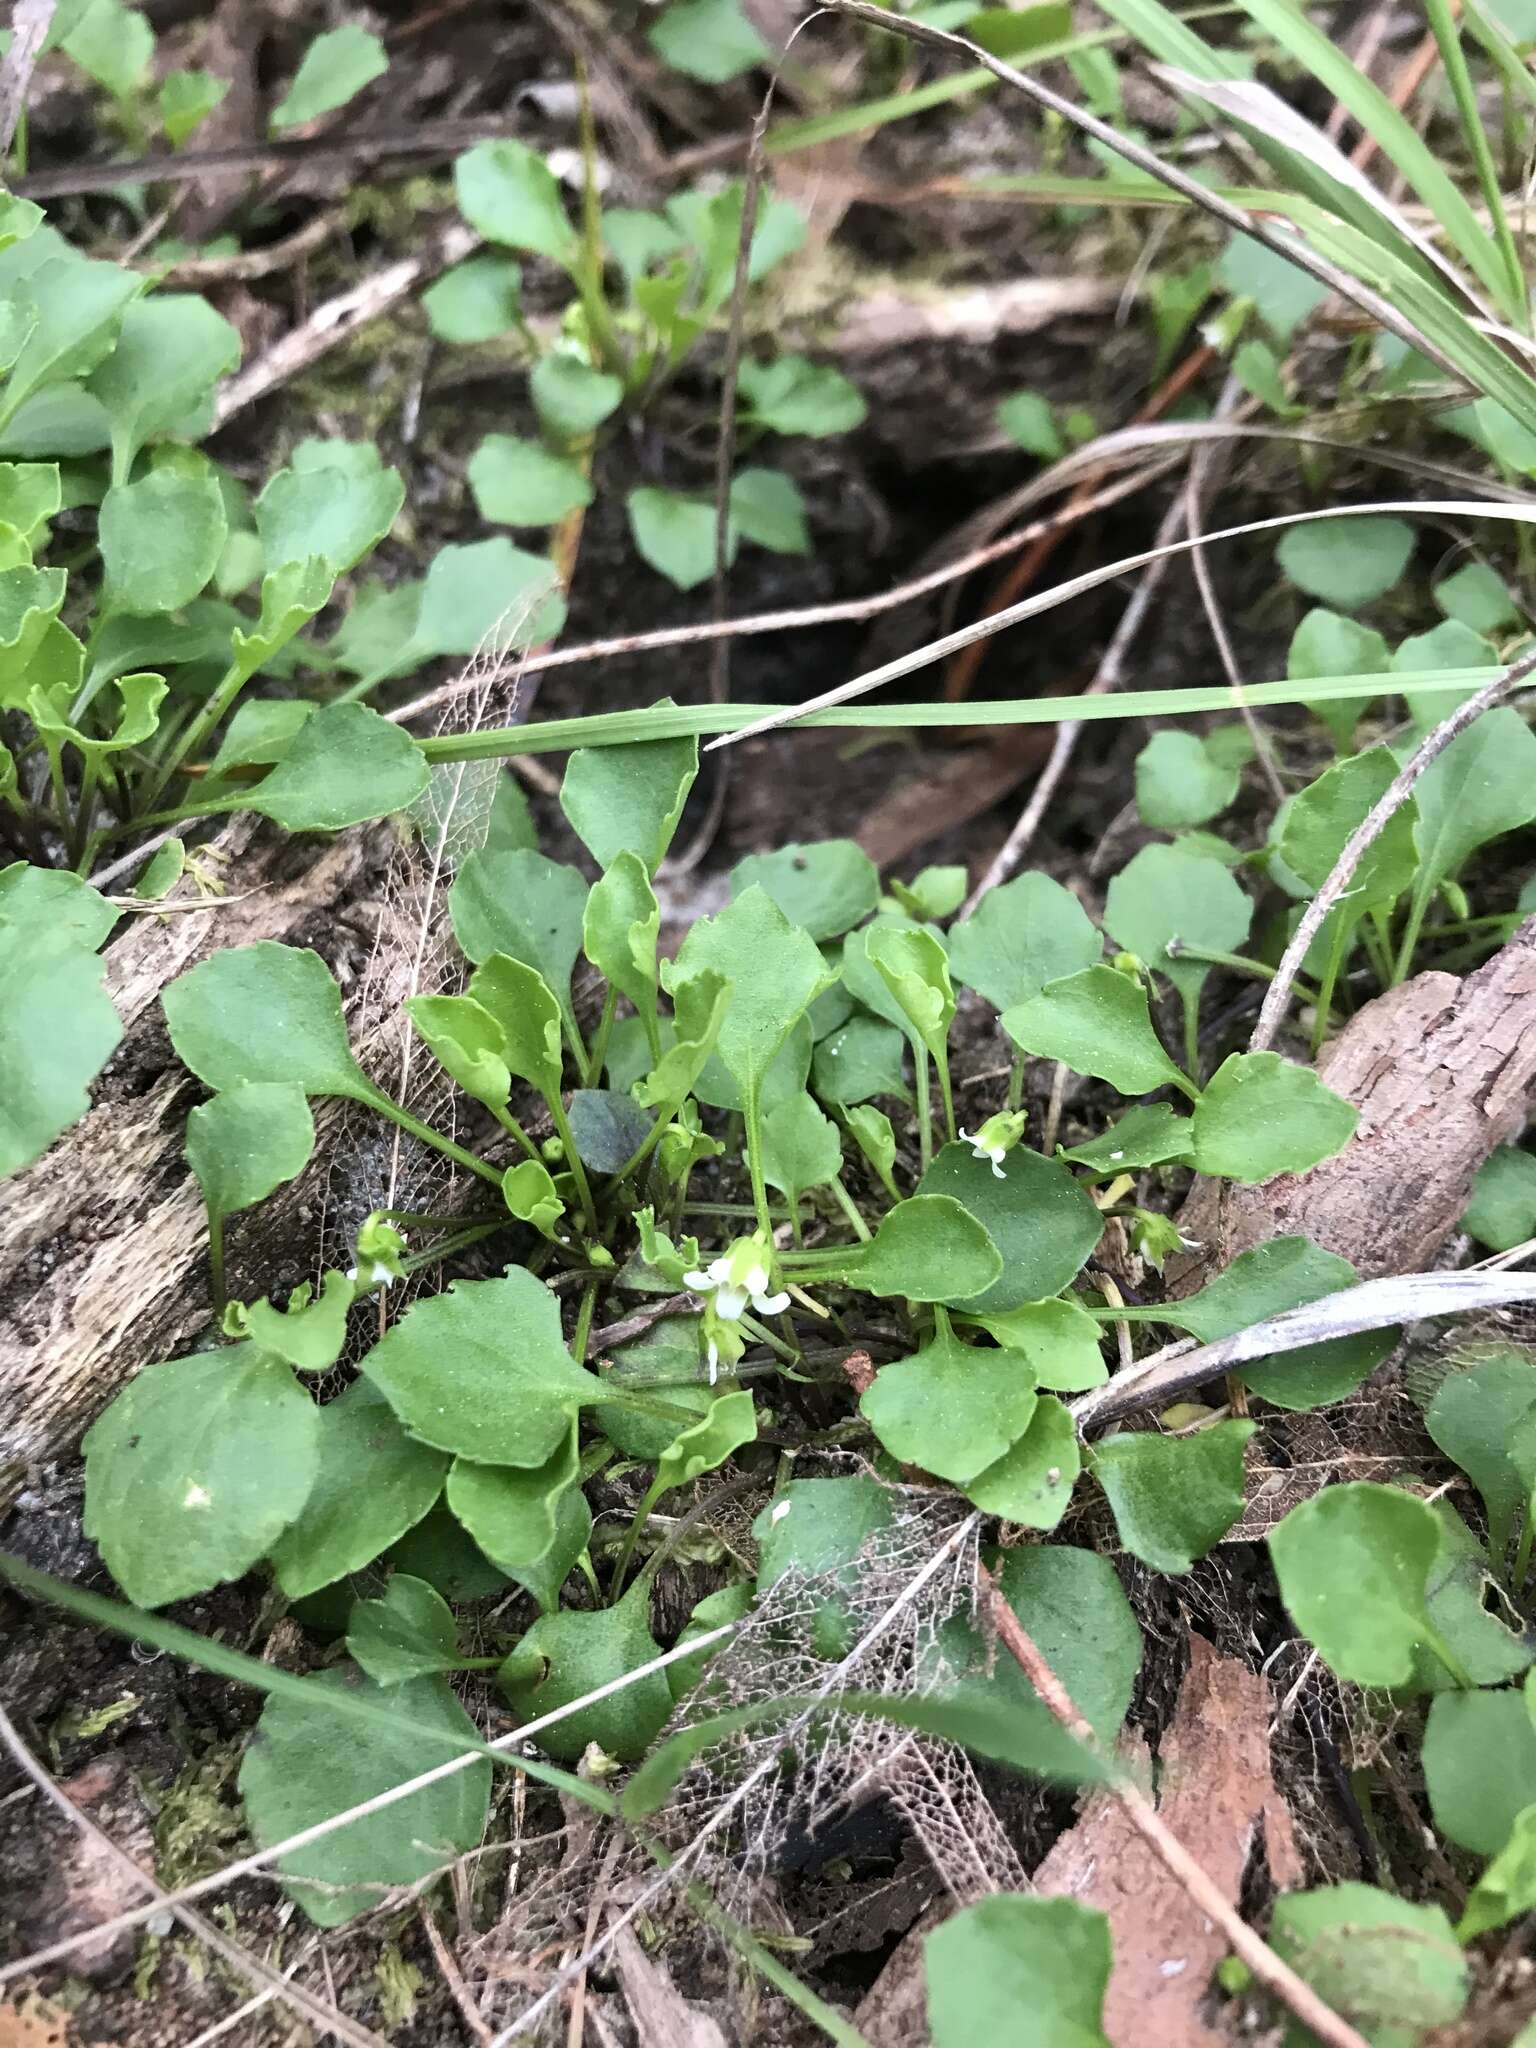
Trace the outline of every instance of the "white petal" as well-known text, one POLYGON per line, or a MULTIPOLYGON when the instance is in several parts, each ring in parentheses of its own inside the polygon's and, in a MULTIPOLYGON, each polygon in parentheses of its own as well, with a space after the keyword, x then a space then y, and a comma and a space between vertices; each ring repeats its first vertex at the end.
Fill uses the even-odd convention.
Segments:
POLYGON ((707 1369, 708 1385, 713 1386, 717 1383, 719 1362, 718 1346, 711 1339, 708 1344, 707 1369))
POLYGON ((771 1523, 776 1524, 786 1517, 791 1510, 794 1502, 788 1498, 777 1503, 772 1509, 770 1515, 771 1523))
POLYGON ((747 1304, 748 1294, 746 1289, 737 1285, 721 1284, 717 1289, 714 1305, 716 1312, 722 1319, 735 1320, 740 1317, 747 1304))
POLYGON ((717 1284, 708 1272, 697 1270, 683 1274, 683 1285, 694 1292, 708 1292, 717 1284))
POLYGON ((993 1154, 991 1168, 993 1176, 1004 1181, 1007 1177, 1005 1168, 999 1162, 998 1155, 993 1154))
POLYGON ((786 1290, 770 1296, 759 1291, 752 1296, 753 1305, 760 1314, 771 1316, 783 1313, 789 1305, 791 1297, 786 1290))
POLYGON ((764 1292, 769 1284, 770 1274, 766 1267, 760 1264, 749 1269, 743 1283, 751 1297, 756 1297, 764 1292))
POLYGON ((717 1285, 729 1282, 731 1278, 731 1261, 728 1255, 719 1257, 711 1262, 707 1270, 711 1281, 717 1285))
POLYGON ((965 1142, 973 1142, 971 1134, 963 1127, 958 1130, 958 1140, 965 1142))

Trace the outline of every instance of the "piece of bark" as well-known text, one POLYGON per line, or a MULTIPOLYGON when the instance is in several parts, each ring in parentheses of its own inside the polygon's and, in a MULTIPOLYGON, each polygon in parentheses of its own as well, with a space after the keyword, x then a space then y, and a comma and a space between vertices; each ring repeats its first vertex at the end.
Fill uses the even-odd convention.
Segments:
MULTIPOLYGON (((854 2024, 870 2048, 928 2048, 929 2041, 923 1950, 924 1939, 949 1917, 953 1904, 946 1900, 933 1904, 898 1945, 854 2013, 854 2024)), ((993 2044, 978 2043, 976 2048, 993 2048, 993 2044)))
POLYGON ((991 808, 1041 766, 1051 748, 1054 727, 1022 727, 989 735, 985 747, 968 747, 887 793, 863 818, 854 834, 858 843, 879 868, 901 860, 944 833, 957 830, 991 808))
POLYGON ((714 2016, 685 2000, 664 1968, 644 1951, 631 1928, 625 1927, 615 1936, 611 1954, 635 2029, 638 2048, 726 2048, 725 2037, 714 2016))
MULTIPOLYGON (((1121 1803, 1108 1793, 1097 1793, 1033 1875, 1037 1894, 1068 1897, 1108 1914, 1114 1961, 1104 2007, 1104 2032, 1114 2048, 1227 2048, 1229 2037, 1211 2025, 1204 2011, 1213 1973, 1227 1952, 1224 1936, 1196 1907, 1132 1825, 1121 1803)), ((1158 1802, 1161 1818, 1234 1904, 1262 1825, 1275 1836, 1275 1853, 1285 1880, 1294 1882, 1299 1866, 1271 1773, 1268 1736, 1270 1696, 1264 1679, 1236 1660, 1222 1658, 1203 1638, 1190 1636, 1191 1660, 1159 1755, 1158 1802)))
POLYGON ((1329 1087, 1360 1108, 1358 1131, 1342 1152, 1304 1174, 1280 1176, 1257 1187, 1198 1181, 1179 1216, 1180 1230, 1200 1248, 1169 1262, 1170 1293, 1186 1295, 1242 1252, 1284 1234, 1299 1233, 1351 1261, 1362 1279, 1428 1269, 1466 1207, 1474 1177, 1496 1146, 1516 1135, 1528 1117, 1536 1081, 1536 918, 1531 918, 1484 965, 1463 979, 1439 971, 1419 975, 1367 1004, 1320 1055, 1316 1070, 1329 1087))
MULTIPOLYGON (((107 987, 124 1021, 125 1038, 94 1091, 93 1108, 34 1165, 8 1183, 0 1210, 0 1507, 7 1505, 28 1471, 73 1449, 83 1430, 142 1366, 172 1356, 207 1320, 210 1310, 203 1203, 181 1153, 186 1112, 203 1092, 170 1053, 157 1002, 164 985, 216 949, 270 938, 313 944, 335 965, 351 944, 357 958, 366 952, 366 937, 347 928, 344 909, 378 870, 380 841, 373 833, 351 832, 316 853, 314 841, 287 840, 246 815, 221 835, 232 902, 212 902, 207 910, 139 915, 107 950, 107 987)), ((265 1206, 261 1226, 290 1263, 297 1216, 291 1189, 265 1206)))

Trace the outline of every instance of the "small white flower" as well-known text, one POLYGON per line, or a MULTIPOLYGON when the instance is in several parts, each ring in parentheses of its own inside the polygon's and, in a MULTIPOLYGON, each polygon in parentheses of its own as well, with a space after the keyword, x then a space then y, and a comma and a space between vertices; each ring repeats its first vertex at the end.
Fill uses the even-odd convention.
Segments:
POLYGON ((738 1270, 738 1259, 732 1252, 712 1261, 705 1270, 684 1273, 683 1282, 693 1292, 713 1296, 712 1306, 717 1316, 726 1321, 739 1321, 749 1302, 760 1315, 778 1315, 788 1307, 790 1298, 786 1291, 771 1295, 766 1292, 771 1276, 761 1259, 755 1260, 742 1272, 738 1270))
POLYGON ((994 1178, 1006 1179, 1006 1171, 1002 1163, 1006 1156, 1007 1148, 1000 1144, 991 1144, 984 1142, 980 1133, 974 1134, 962 1129, 957 1133, 960 1140, 970 1144, 975 1157, 989 1159, 994 1178))
POLYGON ((370 1283, 388 1288, 394 1284, 395 1276, 389 1265, 382 1261, 374 1261, 370 1273, 370 1283))

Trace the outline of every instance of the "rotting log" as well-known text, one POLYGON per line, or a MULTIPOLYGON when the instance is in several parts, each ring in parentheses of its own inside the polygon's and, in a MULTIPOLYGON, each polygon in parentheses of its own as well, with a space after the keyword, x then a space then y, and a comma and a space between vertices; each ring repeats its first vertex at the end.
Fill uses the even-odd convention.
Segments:
POLYGON ((1351 1261, 1362 1279, 1428 1270, 1467 1206, 1474 1176, 1495 1148, 1518 1134, 1529 1115, 1536 1086, 1536 918, 1530 918, 1489 961, 1465 977, 1427 971, 1364 1005, 1317 1059, 1319 1077, 1361 1111, 1357 1131, 1343 1151, 1301 1175, 1283 1175, 1256 1187, 1198 1180, 1179 1215, 1180 1230, 1198 1249, 1169 1262, 1170 1287, 1178 1296, 1191 1292, 1243 1251, 1285 1234, 1301 1234, 1351 1261))

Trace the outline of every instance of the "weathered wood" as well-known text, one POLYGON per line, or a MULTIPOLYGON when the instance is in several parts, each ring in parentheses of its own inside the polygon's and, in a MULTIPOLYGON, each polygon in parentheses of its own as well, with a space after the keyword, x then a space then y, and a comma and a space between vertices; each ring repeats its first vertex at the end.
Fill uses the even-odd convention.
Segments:
MULTIPOLYGON (((346 929, 342 909, 378 869, 378 838, 351 832, 323 849, 282 838, 248 817, 231 824, 219 841, 234 902, 212 902, 207 910, 139 916, 107 950, 107 986, 125 1022, 125 1039, 99 1084, 88 1115, 0 1195, 0 1505, 13 1495, 30 1470, 72 1450, 96 1414, 142 1366, 173 1355, 206 1323, 210 1310, 202 1197, 181 1156, 185 1114, 203 1091, 173 1059, 157 1003, 164 985, 215 949, 271 937, 313 944, 335 965, 361 956, 369 934, 346 929)), ((279 1199, 271 1205, 274 1229, 294 1217, 279 1199)))
POLYGON ((1356 1134, 1342 1152, 1302 1175, 1284 1175, 1255 1188, 1199 1181, 1180 1213, 1180 1229, 1201 1248, 1169 1265, 1173 1291, 1186 1294, 1243 1251, 1283 1234, 1300 1233, 1353 1262, 1362 1279, 1428 1269, 1467 1205, 1473 1178, 1495 1147, 1515 1135, 1526 1121, 1536 1083, 1536 918, 1529 919, 1485 965, 1463 979, 1440 971, 1419 975, 1367 1004, 1323 1052, 1316 1065, 1323 1080, 1362 1112, 1356 1134))

